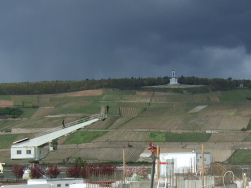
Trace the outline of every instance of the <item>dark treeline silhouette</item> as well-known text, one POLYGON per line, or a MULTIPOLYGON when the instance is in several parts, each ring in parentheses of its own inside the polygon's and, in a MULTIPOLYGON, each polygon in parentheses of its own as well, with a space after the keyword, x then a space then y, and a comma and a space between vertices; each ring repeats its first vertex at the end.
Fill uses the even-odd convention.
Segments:
MULTIPOLYGON (((95 79, 90 80, 88 79, 80 81, 52 81, 32 82, 10 83, 0 83, 0 95, 25 95, 48 94, 53 94, 76 91, 94 89, 110 89, 133 90, 137 90, 142 88, 146 86, 151 86, 164 85, 169 83, 169 77, 163 77, 151 78, 153 77, 145 78, 135 78, 130 78, 110 79, 93 80, 95 79)), ((216 78, 213 79, 193 77, 186 77, 182 76, 177 79, 180 84, 199 85, 203 85, 208 86, 211 91, 216 91, 229 90, 234 89, 240 86, 244 87, 251 88, 251 80, 234 80, 231 78, 226 79, 216 78)))
POLYGON ((251 80, 233 80, 231 77, 227 79, 217 78, 210 79, 206 78, 191 77, 187 77, 181 76, 178 80, 180 81, 178 82, 182 84, 197 85, 201 85, 210 86, 210 90, 213 91, 221 91, 230 90, 234 89, 238 87, 242 87, 251 88, 251 80))

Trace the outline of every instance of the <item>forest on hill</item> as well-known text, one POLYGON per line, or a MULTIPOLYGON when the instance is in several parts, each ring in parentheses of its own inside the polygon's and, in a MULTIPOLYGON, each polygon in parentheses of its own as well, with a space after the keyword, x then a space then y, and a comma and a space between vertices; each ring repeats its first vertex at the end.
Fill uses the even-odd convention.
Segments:
MULTIPOLYGON (((142 89, 147 86, 153 86, 164 85, 169 83, 170 79, 169 77, 163 77, 151 78, 153 77, 145 78, 133 78, 107 79, 95 80, 94 79, 90 80, 89 79, 78 81, 50 81, 32 82, 10 83, 0 83, 0 95, 23 95, 46 94, 54 94, 68 92, 78 91, 83 90, 98 89, 102 88, 105 89, 109 88, 110 89, 133 90, 138 90, 142 89)), ((203 91, 222 91, 231 90, 241 86, 247 88, 251 88, 251 80, 235 80, 231 78, 226 79, 218 78, 208 79, 210 78, 186 77, 182 76, 177 79, 180 84, 197 85, 204 85, 208 89, 203 91)))

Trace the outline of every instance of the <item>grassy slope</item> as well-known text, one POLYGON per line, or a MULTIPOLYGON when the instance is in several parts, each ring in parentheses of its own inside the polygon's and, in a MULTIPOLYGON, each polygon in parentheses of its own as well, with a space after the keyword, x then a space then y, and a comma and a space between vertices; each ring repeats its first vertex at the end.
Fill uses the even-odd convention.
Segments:
POLYGON ((95 139, 107 133, 106 131, 79 131, 81 132, 76 132, 70 135, 68 138, 63 144, 76 144, 87 143, 91 142, 95 139))
POLYGON ((151 132, 150 135, 149 142, 207 142, 211 135, 212 134, 202 133, 183 133, 177 134, 179 133, 160 132, 151 132))
POLYGON ((0 149, 6 149, 10 148, 11 145, 14 141, 22 139, 27 137, 31 137, 33 135, 31 134, 8 134, 4 135, 0 135, 1 140, 0 145, 0 149))
POLYGON ((220 97, 221 102, 232 103, 244 103, 248 102, 248 103, 251 101, 247 101, 246 97, 250 97, 251 95, 251 90, 247 89, 237 89, 239 90, 230 91, 220 92, 219 99, 220 97))
MULTIPOLYGON (((104 129, 141 129, 148 128, 147 123, 154 125, 160 122, 159 126, 167 130, 176 128, 178 130, 190 130, 191 133, 176 134, 164 132, 152 132, 148 141, 159 142, 206 142, 212 134, 200 133, 193 133, 194 130, 201 130, 210 129, 210 123, 213 123, 214 117, 225 116, 240 114, 246 116, 251 117, 251 112, 248 111, 251 103, 245 98, 251 96, 251 90, 242 89, 231 91, 197 94, 172 94, 168 93, 162 95, 136 96, 136 91, 105 90, 101 96, 68 97, 63 95, 55 95, 43 97, 41 95, 40 104, 44 107, 55 107, 55 110, 48 115, 73 114, 94 114, 100 112, 100 106, 110 105, 109 114, 115 116, 105 124, 104 129), (126 114, 133 114, 124 112, 125 116, 121 117, 118 116, 121 107, 129 112, 138 108, 145 108, 147 109, 135 117, 126 116, 126 114), (207 105, 206 108, 198 112, 190 114, 188 112, 194 108, 201 105, 207 105), (219 102, 212 101, 212 98, 218 98, 219 102), (241 109, 242 105, 247 106, 247 109, 241 109), (142 103, 142 100, 148 100, 152 102, 146 102, 142 103), (206 124, 208 127, 203 128, 206 124)), ((27 128, 53 127, 61 125, 62 119, 69 121, 74 120, 67 117, 61 117, 47 118, 43 117, 35 118, 31 118, 37 109, 29 108, 25 108, 22 117, 27 119, 12 121, 5 120, 0 122, 0 130, 8 128, 22 127, 27 128)), ((71 134, 64 144, 78 144, 90 142, 98 137, 105 136, 104 132, 100 131, 96 132, 78 132, 71 134)), ((38 97, 20 96, 16 100, 23 100, 30 103, 38 101, 38 97)), ((2 148, 9 146, 15 140, 14 136, 6 139, 6 144, 2 148)), ((0 96, 1 100, 11 99, 11 96, 0 96)), ((250 122, 247 129, 251 128, 250 122)), ((6 138, 1 136, 1 141, 6 138)))
POLYGON ((251 151, 250 149, 241 149, 239 150, 238 150, 235 152, 234 153, 228 160, 228 162, 235 164, 247 163, 251 163, 251 157, 250 159, 251 151))
POLYGON ((12 100, 11 96, 9 95, 0 95, 0 100, 12 100))

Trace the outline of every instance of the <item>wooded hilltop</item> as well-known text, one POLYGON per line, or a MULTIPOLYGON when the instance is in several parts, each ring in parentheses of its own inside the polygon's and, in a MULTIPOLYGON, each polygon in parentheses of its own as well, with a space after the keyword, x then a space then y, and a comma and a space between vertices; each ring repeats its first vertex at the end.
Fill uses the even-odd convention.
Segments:
MULTIPOLYGON (((103 79, 99 80, 89 79, 78 81, 50 81, 32 82, 10 83, 0 83, 0 95, 23 95, 46 94, 54 94, 68 92, 78 91, 83 90, 98 89, 103 88, 127 90, 158 90, 158 88, 144 88, 147 86, 152 86, 165 85, 169 83, 170 79, 169 77, 163 77, 151 78, 153 77, 145 78, 133 78, 107 79, 103 79)), ((177 79, 180 84, 197 85, 201 85, 205 86, 197 92, 222 91, 231 90, 241 86, 242 87, 251 88, 251 80, 235 80, 231 78, 226 79, 218 78, 208 79, 210 78, 187 77, 182 76, 177 79)))

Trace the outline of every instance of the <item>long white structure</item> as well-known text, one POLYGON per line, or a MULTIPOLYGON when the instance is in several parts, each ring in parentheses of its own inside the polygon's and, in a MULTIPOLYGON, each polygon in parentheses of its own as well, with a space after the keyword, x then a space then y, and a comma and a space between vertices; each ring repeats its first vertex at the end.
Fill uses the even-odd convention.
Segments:
POLYGON ((32 139, 27 139, 29 138, 24 139, 14 142, 12 146, 11 147, 11 159, 25 159, 30 160, 37 161, 43 158, 52 150, 56 150, 57 148, 57 139, 64 136, 76 131, 86 126, 105 118, 104 114, 101 114, 104 116, 100 116, 100 114, 96 114, 87 118, 85 118, 78 120, 78 121, 67 124, 63 127, 61 126, 54 129, 53 129, 49 132, 42 133, 36 137, 32 139), (49 144, 49 149, 45 149, 44 146, 49 144))

